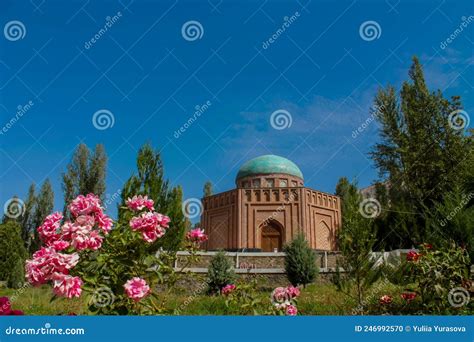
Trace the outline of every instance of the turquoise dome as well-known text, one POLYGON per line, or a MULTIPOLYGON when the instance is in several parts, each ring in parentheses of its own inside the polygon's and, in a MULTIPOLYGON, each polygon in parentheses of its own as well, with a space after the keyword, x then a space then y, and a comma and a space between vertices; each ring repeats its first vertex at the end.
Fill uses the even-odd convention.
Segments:
POLYGON ((285 158, 279 156, 273 155, 265 155, 252 159, 243 164, 239 170, 236 178, 237 180, 241 178, 253 175, 262 174, 286 174, 298 177, 303 179, 303 175, 298 166, 291 161, 285 158))

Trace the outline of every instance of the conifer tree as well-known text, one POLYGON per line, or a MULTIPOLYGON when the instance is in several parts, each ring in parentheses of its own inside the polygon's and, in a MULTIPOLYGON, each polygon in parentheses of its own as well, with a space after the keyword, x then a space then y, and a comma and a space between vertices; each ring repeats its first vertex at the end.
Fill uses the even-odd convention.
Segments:
POLYGON ((203 197, 207 197, 213 195, 213 187, 211 182, 209 181, 207 181, 204 186, 203 193, 203 197))
POLYGON ((21 237, 24 242, 25 247, 29 248, 31 241, 31 235, 34 230, 34 218, 36 207, 35 185, 34 183, 30 185, 28 190, 28 194, 27 198, 25 202, 24 214, 20 218, 21 233, 21 237))

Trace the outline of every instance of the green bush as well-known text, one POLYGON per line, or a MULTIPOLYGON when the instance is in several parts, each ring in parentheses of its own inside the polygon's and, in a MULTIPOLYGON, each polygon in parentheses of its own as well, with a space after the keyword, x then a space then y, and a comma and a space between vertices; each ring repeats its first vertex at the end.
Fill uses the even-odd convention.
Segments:
POLYGON ((402 263, 398 272, 400 279, 406 290, 416 293, 424 310, 428 310, 431 313, 438 314, 459 313, 469 308, 469 301, 468 288, 470 283, 469 274, 470 259, 466 250, 453 244, 449 247, 445 247, 436 249, 426 244, 422 244, 418 252, 410 252, 415 256, 402 263), (461 301, 459 306, 453 305, 457 301, 461 301))
POLYGON ((0 280, 7 282, 7 286, 13 288, 21 287, 25 281, 24 272, 24 266, 27 254, 21 235, 21 228, 15 221, 9 221, 0 225, 0 280))
POLYGON ((285 260, 285 271, 288 279, 292 285, 296 286, 301 284, 305 287, 308 284, 314 281, 319 271, 316 262, 316 257, 314 251, 311 250, 303 234, 298 234, 296 238, 289 244, 284 247, 284 252, 286 253, 285 260))
POLYGON ((224 286, 228 284, 232 284, 235 279, 235 273, 232 267, 231 261, 227 259, 224 251, 219 251, 212 259, 209 266, 208 271, 208 285, 210 293, 219 293, 224 286))

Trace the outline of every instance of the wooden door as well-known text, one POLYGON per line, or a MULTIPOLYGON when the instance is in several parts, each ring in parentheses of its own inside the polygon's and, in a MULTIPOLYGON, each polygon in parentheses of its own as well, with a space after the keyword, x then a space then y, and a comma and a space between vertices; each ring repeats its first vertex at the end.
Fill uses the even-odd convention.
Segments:
POLYGON ((282 246, 282 236, 281 232, 279 228, 275 226, 270 224, 263 227, 262 231, 261 246, 262 251, 267 252, 272 252, 276 249, 281 252, 282 246))

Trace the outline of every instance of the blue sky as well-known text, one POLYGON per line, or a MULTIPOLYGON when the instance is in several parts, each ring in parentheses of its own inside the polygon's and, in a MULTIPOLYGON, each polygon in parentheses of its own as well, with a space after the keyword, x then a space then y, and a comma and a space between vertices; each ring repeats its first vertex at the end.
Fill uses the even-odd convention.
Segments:
POLYGON ((378 88, 390 84, 398 87, 406 78, 412 55, 420 56, 430 87, 442 89, 445 95, 461 95, 467 113, 473 113, 473 70, 474 18, 473 3, 468 1, 263 1, 59 1, 22 1, 2 0, 0 7, 1 24, 5 33, 0 38, 0 113, 3 128, 15 116, 18 108, 32 101, 33 105, 0 136, 0 202, 4 203, 15 194, 23 198, 30 183, 40 184, 48 176, 53 183, 57 210, 63 207, 60 176, 80 140, 91 147, 103 142, 109 155, 107 193, 113 195, 134 171, 136 151, 147 140, 161 150, 167 176, 173 185, 182 184, 186 198, 201 197, 204 182, 211 179, 217 192, 231 189, 239 166, 248 159, 270 153, 287 157, 301 167, 307 186, 332 193, 339 176, 357 177, 361 186, 368 186, 378 177, 367 155, 377 138, 377 124, 372 122, 355 139, 352 134, 368 117, 372 99, 378 88), (114 118, 113 126, 102 130, 95 127, 92 120, 95 112, 108 110, 114 118), (291 117, 291 126, 281 129, 272 128, 271 113, 284 109, 291 117), (175 134, 194 114, 196 106, 209 107, 176 139, 175 134), (21 23, 19 37, 6 29, 13 20, 21 23), (193 37, 192 25, 197 25, 198 35, 193 37), (360 29, 365 22, 369 27, 366 33, 360 29), (191 31, 181 30, 190 21, 191 31), (375 37, 370 35, 370 25, 375 29, 375 37), (464 23, 463 32, 453 34, 464 23), (446 39, 454 34, 454 39, 447 44, 446 39))

